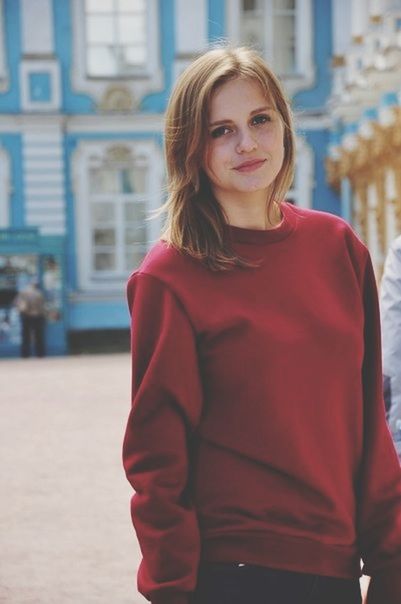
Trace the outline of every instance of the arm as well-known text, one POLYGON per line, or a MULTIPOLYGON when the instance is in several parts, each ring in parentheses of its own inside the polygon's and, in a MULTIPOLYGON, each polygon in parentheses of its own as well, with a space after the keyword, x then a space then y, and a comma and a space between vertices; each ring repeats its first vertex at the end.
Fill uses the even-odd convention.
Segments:
POLYGON ((401 238, 398 238, 390 249, 385 264, 381 285, 381 310, 383 357, 383 370, 385 378, 389 412, 389 425, 399 457, 401 458, 401 342, 401 238))
POLYGON ((193 329, 184 310, 171 291, 157 279, 147 274, 135 274, 128 283, 128 300, 132 318, 132 405, 125 436, 123 450, 124 465, 128 480, 136 491, 132 498, 131 513, 143 556, 138 575, 138 590, 154 604, 187 604, 189 593, 195 589, 200 546, 196 513, 192 506, 187 492, 189 467, 188 452, 188 440, 200 417, 202 401, 196 346, 193 329))
POLYGON ((386 423, 382 389, 380 325, 379 311, 375 279, 369 255, 366 262, 363 284, 363 292, 365 316, 365 349, 362 373, 364 400, 364 450, 360 471, 357 495, 359 504, 357 517, 359 542, 364 563, 363 573, 372 577, 368 592, 367 604, 399 604, 401 600, 401 471, 397 455, 386 423))

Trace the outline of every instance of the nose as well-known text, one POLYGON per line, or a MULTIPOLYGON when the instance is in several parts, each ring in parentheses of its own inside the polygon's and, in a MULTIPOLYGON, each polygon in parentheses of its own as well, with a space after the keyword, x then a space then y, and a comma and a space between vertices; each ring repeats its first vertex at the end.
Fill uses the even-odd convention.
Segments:
POLYGON ((238 133, 238 138, 237 145, 236 149, 238 153, 243 153, 252 151, 257 148, 257 143, 250 129, 246 128, 238 133))

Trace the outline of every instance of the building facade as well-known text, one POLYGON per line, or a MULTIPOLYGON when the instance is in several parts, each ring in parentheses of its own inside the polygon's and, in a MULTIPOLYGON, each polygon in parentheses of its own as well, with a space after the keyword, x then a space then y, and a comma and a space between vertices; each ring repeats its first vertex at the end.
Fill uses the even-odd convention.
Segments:
POLYGON ((371 251, 377 276, 380 279, 387 250, 394 238, 401 233, 401 106, 400 102, 401 80, 401 0, 352 0, 336 0, 333 4, 333 88, 328 105, 332 119, 332 128, 327 161, 327 175, 332 187, 340 192, 343 214, 352 222, 371 251))
POLYGON ((298 160, 295 181, 289 196, 295 204, 340 214, 345 205, 340 203, 340 187, 328 185, 324 162, 334 133, 327 100, 332 99, 332 0, 34 0, 0 0, 0 356, 18 354, 19 330, 18 315, 12 303, 15 293, 33 276, 37 276, 48 299, 50 310, 47 325, 49 354, 67 353, 71 342, 87 342, 101 332, 106 338, 129 329, 129 319, 125 298, 125 281, 160 233, 160 220, 147 218, 165 200, 165 176, 163 156, 163 115, 174 80, 190 61, 209 46, 223 40, 250 44, 259 49, 281 78, 294 107, 298 136, 298 160))

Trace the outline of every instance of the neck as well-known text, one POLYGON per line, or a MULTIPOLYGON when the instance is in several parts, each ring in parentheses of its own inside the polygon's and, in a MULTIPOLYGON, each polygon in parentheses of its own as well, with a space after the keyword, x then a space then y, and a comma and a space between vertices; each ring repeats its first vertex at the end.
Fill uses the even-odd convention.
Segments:
POLYGON ((258 230, 265 230, 275 228, 280 224, 282 217, 279 205, 277 202, 271 202, 271 205, 267 207, 265 205, 262 209, 246 207, 235 208, 235 212, 232 208, 228 209, 224 208, 228 219, 228 223, 232 226, 243 228, 258 230))

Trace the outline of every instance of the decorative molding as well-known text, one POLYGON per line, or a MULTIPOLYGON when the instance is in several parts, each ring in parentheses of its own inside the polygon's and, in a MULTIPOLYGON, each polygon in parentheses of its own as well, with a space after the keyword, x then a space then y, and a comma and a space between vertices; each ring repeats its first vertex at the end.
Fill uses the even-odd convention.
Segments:
POLYGON ((23 171, 25 206, 25 217, 27 225, 38 227, 42 234, 66 234, 65 186, 63 152, 63 134, 60 126, 56 125, 50 128, 49 126, 41 130, 36 127, 25 128, 23 136, 23 147, 22 151, 23 159, 23 171))
POLYGON ((39 133, 45 132, 50 128, 57 125, 67 133, 112 134, 120 133, 126 135, 161 134, 163 130, 164 118, 162 114, 138 113, 128 114, 108 114, 106 120, 104 114, 94 115, 64 115, 18 114, 0 114, 0 133, 7 133, 22 134, 26 131, 31 132, 32 128, 37 129, 39 133))
POLYGON ((55 59, 40 60, 24 58, 20 64, 20 79, 21 93, 22 111, 36 112, 59 111, 61 104, 61 95, 60 68, 58 63, 55 59), (36 100, 31 83, 31 77, 40 76, 47 76, 48 86, 48 90, 46 90, 44 95, 40 92, 36 100))
POLYGON ((378 25, 382 23, 383 21, 383 16, 380 14, 371 14, 369 18, 370 23, 374 25, 378 25))
POLYGON ((126 85, 111 84, 105 91, 99 105, 99 109, 104 112, 127 113, 138 109, 138 103, 134 98, 132 92, 126 85))
POLYGON ((346 64, 346 59, 344 55, 333 55, 332 58, 331 62, 331 66, 334 68, 344 67, 346 64))

